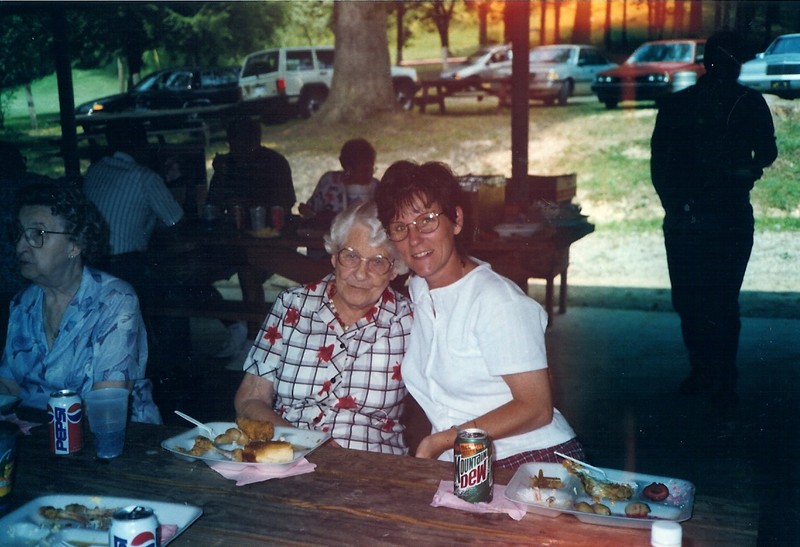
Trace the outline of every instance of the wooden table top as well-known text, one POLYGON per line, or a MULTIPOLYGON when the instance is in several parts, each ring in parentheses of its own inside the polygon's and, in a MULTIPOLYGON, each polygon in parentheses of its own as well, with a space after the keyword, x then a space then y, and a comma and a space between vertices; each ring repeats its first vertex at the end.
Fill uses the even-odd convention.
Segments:
MULTIPOLYGON (((317 467, 313 473, 237 487, 233 481, 223 478, 201 461, 187 462, 160 448, 161 441, 182 432, 184 428, 130 424, 124 455, 107 463, 94 458, 93 440, 87 438, 86 446, 79 454, 60 458, 49 453, 46 426, 35 427, 31 436, 20 436, 14 502, 15 507, 39 496, 62 493, 116 496, 198 505, 204 514, 175 541, 174 545, 353 544, 388 545, 517 544, 618 546, 649 545, 649 530, 599 526, 582 523, 569 515, 550 518, 529 514, 518 522, 503 514, 476 514, 429 505, 440 481, 452 479, 452 466, 445 462, 322 447, 307 457, 317 467)), ((693 518, 683 524, 684 545, 756 545, 758 512, 755 505, 697 496, 693 518)), ((506 484, 512 473, 497 472, 496 484, 506 484)))

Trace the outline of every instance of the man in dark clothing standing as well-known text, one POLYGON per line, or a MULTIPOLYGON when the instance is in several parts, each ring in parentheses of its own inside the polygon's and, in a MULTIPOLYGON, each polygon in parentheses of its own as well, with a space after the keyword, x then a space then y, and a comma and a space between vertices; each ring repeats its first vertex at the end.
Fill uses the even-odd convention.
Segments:
POLYGON ((740 41, 733 32, 723 31, 713 35, 706 43, 704 62, 706 73, 695 85, 662 100, 651 142, 651 178, 665 211, 663 226, 674 308, 680 316, 683 339, 688 350, 691 372, 680 386, 680 392, 687 395, 706 393, 722 406, 736 405, 736 360, 740 330, 739 295, 753 243, 754 221, 749 193, 764 171, 778 156, 771 113, 762 95, 737 83, 741 61, 740 41))

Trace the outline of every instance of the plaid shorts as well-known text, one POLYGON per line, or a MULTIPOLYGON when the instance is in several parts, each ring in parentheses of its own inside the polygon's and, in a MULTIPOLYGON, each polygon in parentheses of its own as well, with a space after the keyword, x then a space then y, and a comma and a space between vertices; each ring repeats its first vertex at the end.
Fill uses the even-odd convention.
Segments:
POLYGON ((555 455, 556 451, 579 460, 585 460, 585 452, 583 447, 576 437, 566 442, 544 449, 522 452, 495 462, 495 468, 516 468, 525 463, 540 462, 560 463, 563 459, 555 455))

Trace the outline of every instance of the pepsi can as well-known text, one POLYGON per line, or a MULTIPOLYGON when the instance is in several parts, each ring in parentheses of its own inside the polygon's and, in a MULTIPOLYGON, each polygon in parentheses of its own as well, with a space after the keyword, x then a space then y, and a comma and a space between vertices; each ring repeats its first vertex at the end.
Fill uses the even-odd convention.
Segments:
POLYGON ((81 450, 83 446, 83 426, 82 421, 83 415, 82 402, 80 397, 75 391, 64 389, 51 393, 47 407, 50 438, 50 449, 53 454, 60 455, 67 455, 75 453, 81 450))
POLYGON ((117 509, 114 513, 109 531, 109 547, 158 547, 160 544, 159 523, 152 508, 133 505, 117 509))

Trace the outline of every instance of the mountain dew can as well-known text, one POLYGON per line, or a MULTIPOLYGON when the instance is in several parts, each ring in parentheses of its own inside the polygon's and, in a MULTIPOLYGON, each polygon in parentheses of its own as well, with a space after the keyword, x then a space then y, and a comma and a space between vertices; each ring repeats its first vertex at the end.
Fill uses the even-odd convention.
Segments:
POLYGON ((456 496, 471 503, 486 502, 491 502, 493 495, 493 474, 492 470, 493 458, 491 442, 486 431, 479 429, 466 429, 458 432, 454 447, 454 492, 456 496))

